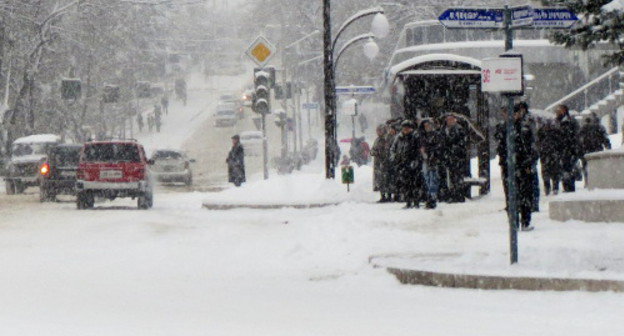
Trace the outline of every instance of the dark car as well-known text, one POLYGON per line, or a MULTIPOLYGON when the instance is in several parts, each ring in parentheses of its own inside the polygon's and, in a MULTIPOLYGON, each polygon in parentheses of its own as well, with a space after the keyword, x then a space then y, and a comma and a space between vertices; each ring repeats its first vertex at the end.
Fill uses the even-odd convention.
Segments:
POLYGON ((54 201, 57 195, 62 194, 75 195, 76 172, 77 172, 82 145, 57 145, 49 150, 47 159, 40 167, 40 181, 39 185, 40 189, 40 201, 44 202, 49 201, 54 201))

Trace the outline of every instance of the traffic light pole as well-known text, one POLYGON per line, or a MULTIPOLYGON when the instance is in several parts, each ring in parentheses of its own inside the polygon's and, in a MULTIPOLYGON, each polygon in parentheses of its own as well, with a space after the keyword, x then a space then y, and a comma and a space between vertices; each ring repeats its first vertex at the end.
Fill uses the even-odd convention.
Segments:
POLYGON ((266 181, 269 177, 268 166, 268 145, 266 127, 266 113, 262 113, 261 116, 261 123, 263 138, 263 170, 264 178, 266 181))

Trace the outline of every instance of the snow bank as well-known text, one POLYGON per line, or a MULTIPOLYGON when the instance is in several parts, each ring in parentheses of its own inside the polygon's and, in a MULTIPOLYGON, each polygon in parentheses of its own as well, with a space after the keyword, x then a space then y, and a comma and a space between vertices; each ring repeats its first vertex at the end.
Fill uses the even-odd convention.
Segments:
POLYGON ((239 188, 231 188, 219 193, 208 194, 205 202, 213 204, 221 204, 228 205, 232 204, 253 205, 284 205, 319 204, 353 202, 374 202, 376 195, 372 191, 372 179, 373 171, 370 166, 355 167, 355 184, 351 186, 351 192, 347 192, 347 186, 340 183, 339 169, 336 180, 327 180, 323 173, 297 172, 290 175, 281 175, 273 176, 268 180, 255 181, 245 184, 239 188))

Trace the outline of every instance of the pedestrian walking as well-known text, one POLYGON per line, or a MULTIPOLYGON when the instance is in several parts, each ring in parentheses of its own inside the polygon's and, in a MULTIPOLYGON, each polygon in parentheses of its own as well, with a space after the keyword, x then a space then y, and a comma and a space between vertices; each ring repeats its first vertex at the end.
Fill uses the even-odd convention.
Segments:
MULTIPOLYGON (((533 139, 537 139, 537 128, 538 120, 531 115, 528 104, 525 102, 521 102, 516 105, 516 108, 520 110, 520 112, 523 116, 524 122, 529 128, 533 135, 533 139)), ((537 168, 537 160, 534 161, 535 166, 531 169, 533 173, 532 179, 534 195, 532 208, 533 212, 539 212, 540 185, 539 180, 539 176, 537 168)), ((539 153, 536 149, 535 152, 539 154, 539 153)))
POLYGON ((381 196, 378 203, 385 203, 391 200, 391 194, 388 181, 389 177, 387 174, 387 167, 389 164, 389 158, 387 128, 385 125, 379 125, 376 130, 377 138, 374 142, 371 152, 374 161, 373 164, 373 190, 379 192, 381 196))
POLYGON ((246 179, 244 157, 244 150, 241 144, 239 135, 235 135, 231 138, 232 140, 232 147, 230 151, 226 160, 228 167, 228 181, 238 187, 247 180, 246 179))
POLYGON ((137 123, 139 130, 139 132, 141 132, 143 131, 144 123, 143 117, 141 113, 138 113, 137 116, 137 123))
POLYGON ((554 120, 546 120, 542 126, 538 131, 537 136, 537 145, 541 167, 541 171, 545 194, 550 196, 551 192, 556 196, 559 192, 559 185, 561 181, 562 170, 561 167, 561 161, 559 157, 561 150, 559 140, 561 136, 559 131, 556 127, 554 120))
POLYGON ((421 123, 420 147, 421 155, 423 160, 422 171, 426 187, 426 208, 433 209, 437 206, 440 181, 440 175, 439 171, 441 162, 443 139, 432 119, 424 119, 421 123))
POLYGON ((161 104, 163 111, 165 114, 166 115, 168 114, 169 100, 168 94, 166 92, 161 98, 161 104))
POLYGON ((559 158, 561 163, 563 191, 566 192, 574 192, 577 172, 576 170, 580 156, 580 148, 578 139, 579 129, 578 122, 570 116, 568 107, 565 105, 559 105, 556 109, 556 126, 559 130, 560 134, 560 138, 558 139, 560 146, 559 158))
POLYGON ((154 118, 153 114, 149 114, 148 117, 148 128, 149 132, 152 132, 153 130, 155 121, 154 118))
POLYGON ((153 110, 154 117, 154 121, 157 133, 158 131, 159 133, 161 128, 162 122, 162 110, 160 106, 161 105, 156 104, 155 106, 154 104, 154 112, 153 110))
POLYGON ((601 151, 607 149, 611 149, 611 144, 605 127, 600 124, 600 119, 594 114, 585 118, 582 126, 579 132, 579 143, 581 151, 581 160, 585 185, 587 185, 587 161, 584 155, 601 151))
POLYGON ((451 114, 445 117, 445 126, 443 131, 444 143, 444 152, 443 156, 446 180, 446 188, 448 192, 447 198, 449 202, 464 202, 466 191, 464 181, 469 164, 468 155, 468 136, 466 131, 458 122, 456 116, 451 114))
POLYGON ((403 196, 406 203, 405 208, 419 207, 421 195, 418 195, 422 185, 422 164, 418 134, 415 132, 416 126, 411 120, 404 120, 401 125, 402 128, 394 143, 394 163, 396 167, 398 175, 398 187, 400 192, 403 196))

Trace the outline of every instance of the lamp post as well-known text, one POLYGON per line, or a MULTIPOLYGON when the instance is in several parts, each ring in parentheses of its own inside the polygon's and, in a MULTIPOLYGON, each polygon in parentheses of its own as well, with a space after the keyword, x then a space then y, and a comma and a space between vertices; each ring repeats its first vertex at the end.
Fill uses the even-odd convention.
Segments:
MULTIPOLYGON (((325 111, 325 159, 326 179, 335 179, 336 157, 336 149, 338 146, 336 136, 336 93, 335 76, 334 53, 337 41, 345 30, 353 23, 362 18, 375 15, 372 23, 371 30, 374 35, 381 38, 387 36, 389 29, 389 25, 385 17, 383 8, 379 7, 372 8, 360 11, 349 18, 340 26, 334 39, 332 41, 331 26, 331 0, 323 0, 323 18, 324 30, 323 34, 324 50, 324 89, 325 111)), ((342 48, 343 53, 347 46, 342 48)), ((352 40, 351 44, 358 42, 352 40)))

